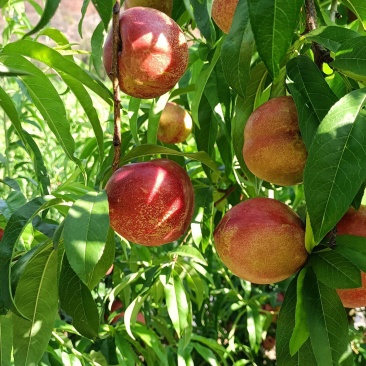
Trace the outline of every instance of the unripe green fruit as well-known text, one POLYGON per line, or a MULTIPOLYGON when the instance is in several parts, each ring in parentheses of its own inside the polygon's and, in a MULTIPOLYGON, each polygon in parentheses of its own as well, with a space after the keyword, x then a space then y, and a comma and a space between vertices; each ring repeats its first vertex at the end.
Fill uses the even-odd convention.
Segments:
POLYGON ((214 232, 214 240, 217 252, 223 262, 234 274, 243 279, 258 284, 269 284, 281 281, 296 273, 305 263, 308 256, 304 242, 305 230, 302 222, 295 212, 282 202, 267 198, 252 198, 235 206, 228 211, 218 225, 214 232))

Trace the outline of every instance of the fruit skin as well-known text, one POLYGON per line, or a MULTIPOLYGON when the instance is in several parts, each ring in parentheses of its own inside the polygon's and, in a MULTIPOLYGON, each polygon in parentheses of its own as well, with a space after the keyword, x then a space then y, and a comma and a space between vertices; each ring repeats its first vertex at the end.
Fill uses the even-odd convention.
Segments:
POLYGON ((124 8, 127 9, 140 6, 143 7, 147 7, 156 9, 170 16, 172 15, 173 4, 173 0, 125 0, 124 3, 124 8))
POLYGON ((0 240, 1 242, 4 232, 4 231, 1 227, 0 229, 0 240))
POLYGON ((192 131, 192 119, 188 112, 184 108, 177 104, 173 102, 168 102, 165 107, 162 113, 159 121, 159 125, 157 134, 157 138, 162 142, 170 144, 174 144, 184 142, 192 131))
POLYGON ((255 110, 251 115, 248 120, 244 130, 244 136, 243 157, 246 164, 250 171, 258 177, 271 183, 283 186, 295 185, 302 182, 304 169, 307 157, 307 151, 301 137, 298 122, 298 117, 296 107, 292 97, 288 96, 274 98, 268 101, 255 110))
POLYGON ((218 225, 214 232, 214 240, 217 252, 223 262, 234 274, 243 279, 258 284, 269 284, 281 281, 296 273, 306 262, 308 254, 305 248, 304 239, 305 232, 303 223, 296 213, 283 203, 274 199, 264 198, 252 198, 235 206, 228 211, 218 225))
MULTIPOLYGON (((111 313, 112 313, 120 309, 123 309, 123 304, 119 299, 115 299, 111 307, 111 313)), ((114 325, 115 324, 116 324, 118 320, 123 319, 124 317, 125 312, 123 311, 122 311, 111 320, 110 323, 114 325)), ((139 312, 136 317, 136 321, 141 323, 144 324, 146 323, 144 315, 140 312, 139 312)), ((108 320, 108 317, 106 317, 106 320, 108 320)))
MULTIPOLYGON (((355 208, 350 208, 342 218, 337 225, 337 235, 353 235, 357 236, 366 237, 366 206, 362 206, 357 210, 353 209, 355 208)), ((338 289, 337 292, 344 306, 350 308, 361 307, 366 306, 366 273, 361 271, 362 286, 361 288, 347 289, 338 289)))
POLYGON ((212 10, 211 14, 212 18, 220 29, 225 33, 228 34, 230 29, 237 5, 239 0, 214 0, 212 4, 212 10))
MULTIPOLYGON (((121 90, 128 95, 138 98, 155 98, 171 90, 185 72, 188 64, 188 46, 184 35, 179 26, 167 15, 155 9, 143 7, 135 7, 122 12, 120 18, 120 35, 122 43, 122 50, 118 53, 119 85, 121 90)), ((103 61, 106 72, 109 76, 112 68, 112 28, 106 39, 103 51, 103 61)))
POLYGON ((178 239, 186 232, 192 218, 194 206, 194 190, 188 175, 182 167, 173 161, 166 159, 157 159, 148 162, 134 163, 123 166, 112 175, 106 186, 109 204, 110 224, 115 231, 129 241, 147 246, 156 246, 168 243, 178 239))

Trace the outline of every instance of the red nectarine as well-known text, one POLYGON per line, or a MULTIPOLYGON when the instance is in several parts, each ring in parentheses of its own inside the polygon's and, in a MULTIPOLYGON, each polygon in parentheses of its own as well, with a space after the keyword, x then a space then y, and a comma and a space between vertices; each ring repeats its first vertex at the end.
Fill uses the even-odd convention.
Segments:
POLYGON ((213 0, 212 6, 212 10, 211 14, 212 18, 220 29, 225 33, 229 33, 235 11, 239 0, 213 0))
POLYGON ((166 159, 158 159, 147 162, 134 163, 123 166, 112 175, 106 186, 109 204, 110 222, 112 228, 119 234, 129 241, 148 246, 156 246, 171 242, 181 237, 188 228, 193 214, 194 204, 194 190, 188 175, 182 167, 173 161, 166 159))
MULTIPOLYGON (((185 72, 188 64, 188 46, 184 35, 177 23, 164 13, 152 8, 140 7, 135 7, 122 12, 120 18, 120 33, 122 48, 118 55, 119 83, 120 89, 128 95, 138 98, 155 98, 171 90, 185 72)), ((104 45, 103 58, 105 68, 109 77, 112 67, 112 31, 111 29, 104 45)))
POLYGON ((1 242, 4 232, 4 231, 1 227, 0 229, 0 240, 1 242))
POLYGON ((305 232, 303 223, 296 213, 283 203, 274 199, 264 198, 252 198, 235 206, 228 211, 218 225, 214 232, 214 239, 217 252, 223 262, 234 274, 243 279, 258 284, 268 284, 278 282, 287 278, 296 273, 306 262, 308 254, 305 248, 304 239, 305 232))
POLYGON ((163 12, 169 16, 171 16, 172 12, 173 4, 173 0, 124 0, 124 5, 125 9, 129 9, 130 8, 139 6, 153 8, 163 12))
POLYGON ((271 183, 283 186, 288 186, 297 184, 302 182, 304 169, 307 157, 307 151, 300 134, 297 111, 294 101, 290 96, 272 98, 262 105, 253 112, 248 120, 244 130, 244 136, 243 157, 246 164, 250 171, 258 177, 271 183))
MULTIPOLYGON (((353 209, 355 208, 350 208, 342 218, 337 225, 337 235, 352 235, 366 237, 366 206, 362 206, 357 210, 353 209)), ((366 273, 361 271, 362 286, 361 288, 345 289, 338 289, 337 291, 340 298, 344 306, 349 308, 360 307, 366 306, 366 273)))

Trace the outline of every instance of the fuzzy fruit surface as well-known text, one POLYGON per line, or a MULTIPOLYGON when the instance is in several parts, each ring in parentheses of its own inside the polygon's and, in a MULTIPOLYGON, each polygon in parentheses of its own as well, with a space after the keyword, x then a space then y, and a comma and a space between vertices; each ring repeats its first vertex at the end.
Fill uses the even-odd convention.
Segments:
POLYGON ((252 113, 248 120, 244 130, 244 136, 243 157, 246 164, 250 171, 258 177, 271 183, 282 186, 286 186, 295 185, 302 182, 304 169, 307 157, 307 153, 306 148, 301 138, 296 107, 292 97, 288 96, 274 98, 263 104, 252 113))
POLYGON ((129 9, 135 7, 141 6, 144 7, 153 8, 165 13, 169 16, 171 16, 172 12, 173 4, 173 0, 125 0, 124 5, 125 9, 129 9))
MULTIPOLYGON (((120 35, 122 47, 118 55, 119 83, 120 89, 128 95, 138 98, 155 98, 171 90, 185 72, 188 64, 188 46, 184 35, 179 26, 168 16, 162 12, 155 9, 143 7, 135 7, 122 12, 120 18, 120 35)), ((113 38, 111 29, 105 43, 103 53, 103 61, 106 72, 109 76, 112 68, 112 44, 113 38)))
MULTIPOLYGON (((350 208, 345 214, 337 225, 337 235, 352 235, 357 236, 366 237, 366 206, 362 206, 357 210, 350 208)), ((366 273, 361 271, 362 286, 361 288, 347 289, 338 289, 337 292, 344 306, 350 308, 361 307, 366 306, 366 273)))
POLYGON ((158 159, 147 162, 134 163, 123 166, 112 175, 106 186, 106 191, 108 196, 110 220, 111 227, 119 234, 129 241, 147 246, 156 246, 168 243, 178 239, 185 233, 188 228, 192 218, 194 206, 194 190, 188 175, 182 167, 173 161, 166 159, 158 159))
POLYGON ((192 119, 190 115, 184 108, 177 104, 173 102, 168 102, 165 107, 160 117, 157 135, 157 138, 162 142, 170 144, 174 144, 182 142, 186 140, 192 130, 192 119))
POLYGON ((217 251, 224 264, 238 277, 256 284, 271 284, 288 278, 299 270, 304 264, 308 256, 304 242, 304 225, 295 212, 282 202, 267 198, 253 198, 240 203, 229 210, 220 222, 214 232, 214 240, 217 251))
POLYGON ((230 29, 237 5, 239 0, 214 0, 212 4, 212 10, 211 14, 212 18, 220 29, 225 33, 228 34, 230 29))
POLYGON ((0 229, 0 240, 1 242, 4 232, 4 231, 1 227, 0 229))

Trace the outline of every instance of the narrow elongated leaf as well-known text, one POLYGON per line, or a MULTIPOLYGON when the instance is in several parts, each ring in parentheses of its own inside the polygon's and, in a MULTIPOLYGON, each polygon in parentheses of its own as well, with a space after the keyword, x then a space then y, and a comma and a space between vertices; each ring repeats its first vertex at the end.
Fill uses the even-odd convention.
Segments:
POLYGON ((358 236, 344 235, 339 235, 336 240, 337 245, 335 249, 335 252, 339 253, 348 259, 362 271, 366 272, 366 238, 358 236))
POLYGON ((364 1, 360 0, 341 0, 342 3, 350 9, 351 9, 353 13, 357 16, 361 23, 362 23, 364 30, 366 30, 366 5, 364 1))
POLYGON ((26 86, 29 93, 35 105, 44 118, 47 122, 49 127, 54 134, 57 140, 70 160, 71 160, 81 167, 80 161, 74 157, 75 143, 70 131, 70 126, 66 116, 66 111, 63 103, 59 95, 54 87, 45 74, 41 71, 29 61, 20 55, 10 54, 2 55, 0 57, 5 65, 13 65, 15 64, 22 69, 30 72, 31 75, 25 75, 20 77, 26 86))
POLYGON ((26 203, 26 199, 23 194, 23 193, 17 190, 11 192, 10 193, 6 199, 7 200, 0 200, 0 212, 5 218, 8 221, 13 213, 18 210, 18 208, 22 206, 26 203))
POLYGON ((138 358, 134 351, 132 349, 130 345, 130 344, 120 332, 117 332, 115 336, 116 350, 117 357, 118 359, 119 365, 124 366, 134 366, 139 363, 138 362, 138 358))
POLYGON ((310 58, 305 56, 300 56, 290 60, 287 64, 287 84, 294 99, 298 113, 299 123, 302 138, 308 151, 312 143, 316 131, 319 125, 330 109, 338 100, 338 99, 326 82, 320 70, 310 58))
POLYGON ((91 39, 91 47, 92 51, 91 55, 93 64, 95 69, 99 76, 101 76, 101 70, 103 69, 102 62, 103 53, 104 31, 103 22, 100 22, 93 32, 91 39))
POLYGON ((211 169, 220 176, 222 174, 218 169, 214 161, 208 156, 206 152, 202 151, 195 153, 184 153, 167 147, 149 144, 143 144, 145 145, 136 146, 120 160, 120 164, 122 165, 135 158, 144 156, 149 155, 161 154, 172 155, 183 156, 187 158, 196 160, 200 161, 211 169))
POLYGON ((80 199, 71 207, 65 220, 64 235, 64 241, 65 249, 70 265, 80 278, 91 290, 95 285, 95 281, 92 280, 95 267, 102 256, 105 249, 109 226, 109 213, 107 196, 105 191, 100 192, 89 192, 80 199))
POLYGON ((14 315, 13 322, 14 342, 13 340, 15 366, 32 365, 37 365, 44 353, 47 347, 57 313, 58 308, 57 279, 57 252, 50 244, 38 252, 31 260, 27 266, 19 282, 15 296, 15 301, 20 310, 29 320, 24 319, 14 315))
POLYGON ((212 366, 219 366, 218 360, 212 350, 198 343, 193 343, 193 346, 196 350, 206 362, 212 366))
POLYGON ((19 70, 15 68, 9 67, 3 66, 5 65, 0 65, 0 77, 6 77, 22 75, 28 75, 29 73, 19 70))
POLYGON ((7 94, 4 89, 0 88, 0 105, 7 115, 15 128, 19 137, 22 141, 26 149, 33 161, 34 166, 36 175, 41 184, 44 194, 48 194, 48 187, 50 186, 50 182, 47 170, 44 164, 43 158, 38 147, 31 136, 22 128, 18 113, 15 106, 13 101, 7 94))
POLYGON ((247 167, 244 161, 242 152, 244 143, 244 129, 250 115, 255 108, 265 80, 267 73, 266 69, 263 63, 258 63, 250 72, 250 79, 247 87, 246 98, 244 99, 240 97, 237 98, 235 108, 233 120, 232 119, 231 134, 232 142, 235 154, 237 158, 241 168, 245 174, 246 178, 255 185, 257 185, 258 179, 254 175, 247 167))
POLYGON ((235 13, 230 31, 223 44, 220 58, 225 77, 227 82, 241 97, 245 97, 248 83, 249 81, 250 68, 253 50, 255 44, 250 24, 248 6, 247 0, 239 1, 235 13))
POLYGON ((250 20, 259 55, 267 67, 272 78, 276 78, 280 69, 279 65, 285 56, 288 49, 292 41, 293 35, 295 30, 298 25, 301 7, 305 4, 303 0, 295 0, 291 1, 285 0, 248 0, 250 20))
POLYGON ((168 283, 164 285, 165 294, 168 313, 174 327, 179 337, 180 337, 185 329, 190 326, 187 321, 189 312, 188 301, 182 281, 177 273, 174 271, 168 283))
POLYGON ((359 268, 344 256, 338 252, 332 250, 324 251, 318 253, 314 253, 310 258, 310 263, 319 281, 320 281, 327 286, 333 288, 354 288, 361 287, 362 284, 361 279, 361 274, 359 268))
POLYGON ((11 287, 11 262, 13 255, 13 250, 26 226, 29 224, 38 213, 51 207, 58 205, 65 205, 66 203, 61 199, 50 196, 36 198, 22 206, 11 215, 4 232, 0 247, 0 298, 4 303, 6 307, 10 309, 16 314, 23 316, 15 306, 11 287))
POLYGON ((338 26, 328 26, 324 27, 320 27, 310 32, 305 35, 306 40, 310 42, 315 42, 322 45, 329 50, 333 52, 337 52, 341 45, 346 41, 353 38, 360 37, 360 33, 357 32, 350 29, 338 26))
POLYGON ((178 248, 171 252, 170 253, 174 255, 175 254, 185 257, 192 258, 192 260, 207 266, 208 265, 206 261, 199 250, 194 247, 186 245, 185 245, 178 248))
POLYGON ((56 11, 59 6, 61 0, 46 0, 44 9, 41 17, 39 21, 35 27, 30 31, 26 33, 24 37, 30 36, 30 35, 34 34, 46 26, 50 21, 56 12, 56 11))
POLYGON ((314 138, 313 144, 310 149, 304 174, 304 185, 308 211, 315 239, 317 243, 334 227, 348 209, 360 187, 366 178, 366 111, 364 107, 366 100, 366 87, 349 93, 333 106, 321 123, 314 138))
POLYGON ((81 38, 83 38, 82 28, 84 19, 89 5, 90 4, 90 0, 83 0, 83 3, 81 9, 81 16, 78 25, 78 32, 81 38))
MULTIPOLYGON (((304 298, 310 336, 312 346, 318 365, 331 366, 339 365, 340 358, 349 352, 348 331, 348 326, 347 317, 342 304, 335 290, 325 286, 317 279, 313 271, 309 269, 306 274, 304 286, 304 298)), ((353 365, 352 355, 341 365, 353 365)))
POLYGON ((63 260, 59 283, 59 292, 61 307, 67 314, 73 318, 72 324, 80 334, 87 338, 94 338, 98 335, 99 319, 98 310, 92 295, 88 288, 80 279, 71 267, 66 257, 63 260))
POLYGON ((0 0, 0 9, 1 9, 6 6, 9 1, 10 0, 0 0))
POLYGON ((9 53, 19 54, 21 52, 22 55, 32 58, 43 63, 57 71, 61 71, 69 75, 82 83, 87 87, 94 92, 108 104, 113 106, 113 97, 111 92, 106 86, 95 79, 88 73, 74 62, 67 57, 64 56, 55 50, 43 44, 26 39, 7 44, 2 51, 2 54, 9 53))
POLYGON ((8 313, 7 315, 0 315, 0 365, 5 366, 11 366, 12 364, 11 358, 13 339, 13 331, 12 314, 8 313))
POLYGON ((103 22, 105 30, 107 30, 109 22, 112 16, 113 0, 91 0, 94 5, 103 22))
POLYGON ((211 3, 209 2, 197 0, 190 0, 190 3, 193 8, 193 12, 194 18, 197 24, 197 26, 202 34, 206 39, 208 43, 213 44, 216 38, 215 31, 209 11, 211 3))
POLYGON ((350 77, 360 81, 366 81, 366 37, 357 37, 344 42, 338 50, 335 55, 335 59, 330 65, 340 72, 350 77))

